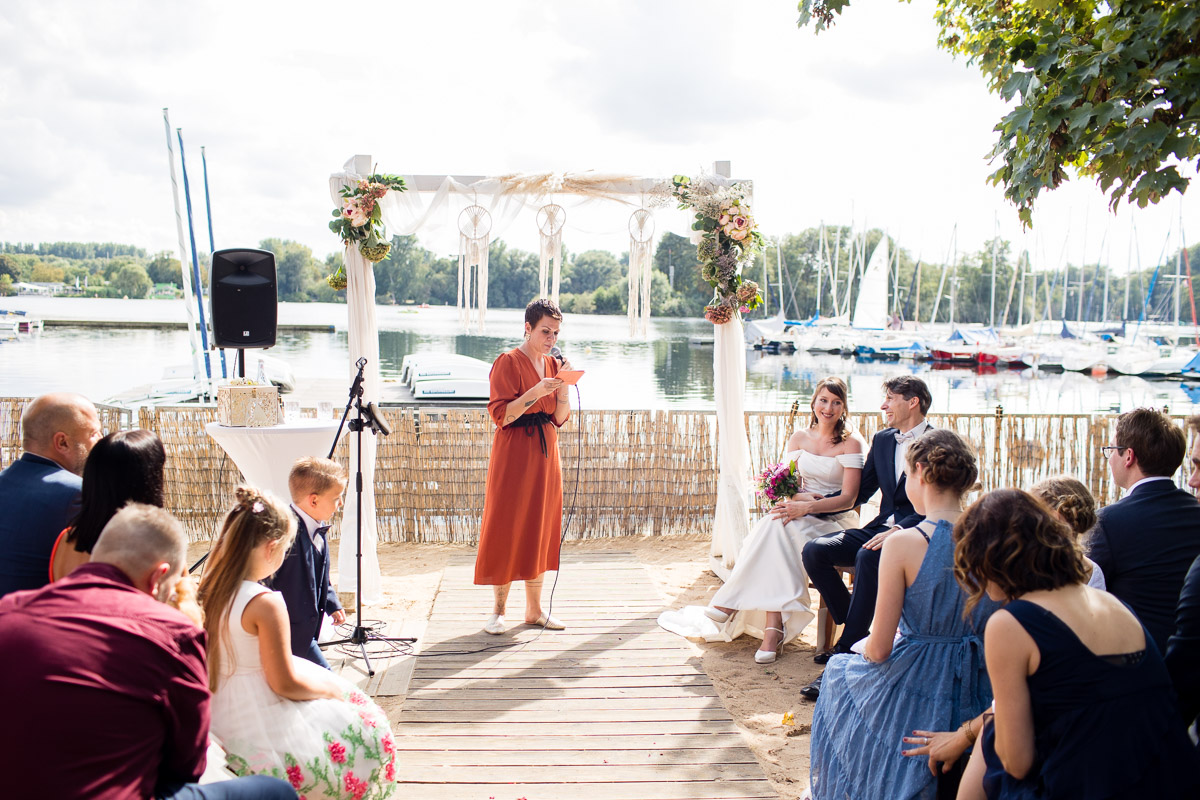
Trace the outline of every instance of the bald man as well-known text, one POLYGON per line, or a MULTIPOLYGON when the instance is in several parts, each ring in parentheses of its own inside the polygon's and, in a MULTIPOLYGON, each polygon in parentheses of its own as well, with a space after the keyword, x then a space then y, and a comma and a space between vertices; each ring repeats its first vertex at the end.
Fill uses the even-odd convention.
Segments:
POLYGON ((200 786, 196 782, 205 769, 210 707, 204 631, 181 612, 165 604, 186 571, 186 536, 180 523, 166 510, 134 503, 120 510, 105 527, 93 549, 92 560, 64 578, 38 590, 18 592, 0 600, 0 684, 5 691, 4 724, 0 726, 0 772, 5 775, 4 797, 120 800, 150 798, 225 800, 286 800, 297 795, 286 782, 262 775, 200 786), (64 721, 81 720, 79 729, 64 736, 64 721))
POLYGON ((0 474, 0 597, 17 590, 38 588, 49 582, 49 562, 54 543, 59 533, 71 523, 78 512, 83 468, 89 452, 102 433, 96 408, 85 396, 69 393, 54 393, 38 397, 27 406, 21 421, 23 455, 0 474))

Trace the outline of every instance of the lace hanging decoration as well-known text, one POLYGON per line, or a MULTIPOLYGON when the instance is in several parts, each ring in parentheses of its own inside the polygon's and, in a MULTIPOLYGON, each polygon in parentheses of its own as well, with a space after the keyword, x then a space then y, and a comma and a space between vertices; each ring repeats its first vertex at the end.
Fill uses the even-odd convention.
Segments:
POLYGON ((650 211, 644 208, 633 211, 629 221, 630 244, 629 249, 628 293, 628 314, 631 336, 647 336, 650 308, 653 260, 654 220, 650 211))
POLYGON ((542 298, 547 298, 558 304, 561 278, 562 236, 565 223, 565 208, 552 203, 544 206, 538 211, 537 220, 540 236, 539 291, 542 298), (553 272, 549 271, 553 262, 553 272))
POLYGON ((459 258, 459 309, 460 321, 466 331, 472 331, 472 317, 474 317, 474 330, 482 334, 487 308, 487 295, 489 236, 492 225, 491 214, 480 205, 471 205, 459 212, 458 223, 460 235, 459 258))

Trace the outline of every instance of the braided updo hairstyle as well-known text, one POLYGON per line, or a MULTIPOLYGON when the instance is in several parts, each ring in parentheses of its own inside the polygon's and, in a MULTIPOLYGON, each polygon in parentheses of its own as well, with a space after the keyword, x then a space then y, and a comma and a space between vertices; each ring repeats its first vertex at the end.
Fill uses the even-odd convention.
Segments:
POLYGON ((297 522, 287 505, 273 495, 247 486, 240 486, 235 491, 236 505, 229 512, 210 554, 199 588, 198 597, 205 614, 205 628, 208 635, 208 651, 209 687, 215 691, 222 671, 221 664, 228 626, 240 622, 228 619, 230 607, 247 573, 252 551, 267 541, 282 540, 281 547, 289 548, 297 532, 297 522))
POLYGON ((1030 493, 1047 505, 1050 510, 1054 512, 1078 535, 1085 533, 1095 525, 1097 520, 1097 503, 1085 485, 1076 479, 1065 475, 1048 478, 1036 484, 1030 489, 1030 493))
POLYGON ((913 441, 906 453, 906 462, 911 469, 920 464, 923 469, 923 479, 925 483, 961 496, 975 487, 978 476, 978 466, 974 449, 959 434, 947 429, 934 429, 928 431, 913 441))

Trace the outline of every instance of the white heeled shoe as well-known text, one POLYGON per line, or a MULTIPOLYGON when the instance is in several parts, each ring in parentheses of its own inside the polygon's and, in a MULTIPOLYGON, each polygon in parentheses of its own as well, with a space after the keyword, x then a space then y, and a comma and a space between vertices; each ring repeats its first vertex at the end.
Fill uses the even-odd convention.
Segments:
POLYGON ((779 643, 774 651, 769 651, 760 649, 755 652, 754 659, 757 664, 767 664, 774 663, 780 655, 786 634, 784 628, 768 627, 763 631, 777 631, 781 634, 779 643))
POLYGON ((732 615, 732 614, 724 612, 712 606, 703 607, 703 612, 706 617, 718 624, 723 624, 729 621, 732 615))
POLYGON ((492 635, 499 635, 505 633, 505 624, 503 616, 499 614, 493 614, 483 628, 483 632, 492 635))

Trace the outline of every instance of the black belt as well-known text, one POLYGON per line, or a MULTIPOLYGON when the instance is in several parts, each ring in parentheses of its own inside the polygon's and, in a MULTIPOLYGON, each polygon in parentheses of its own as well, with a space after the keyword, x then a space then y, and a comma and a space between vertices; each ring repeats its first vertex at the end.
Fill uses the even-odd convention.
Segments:
POLYGON ((514 428, 524 428, 527 436, 532 437, 536 428, 543 456, 548 458, 548 448, 543 425, 553 421, 552 415, 544 412, 532 412, 520 416, 507 427, 514 428))

